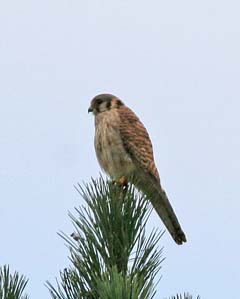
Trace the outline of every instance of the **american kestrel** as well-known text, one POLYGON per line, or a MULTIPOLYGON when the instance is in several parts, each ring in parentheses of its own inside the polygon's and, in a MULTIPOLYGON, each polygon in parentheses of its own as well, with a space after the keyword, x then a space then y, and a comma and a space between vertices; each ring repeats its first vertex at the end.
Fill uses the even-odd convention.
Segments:
POLYGON ((162 220, 171 235, 177 244, 181 244, 186 242, 186 238, 165 192, 161 187, 159 174, 154 161, 152 144, 146 129, 134 112, 126 106, 120 99, 113 95, 109 94, 100 94, 93 98, 88 112, 93 112, 95 119, 95 149, 98 160, 102 169, 114 180, 121 183, 132 182, 139 190, 148 195, 151 203, 162 220), (135 180, 132 178, 138 178, 135 180))

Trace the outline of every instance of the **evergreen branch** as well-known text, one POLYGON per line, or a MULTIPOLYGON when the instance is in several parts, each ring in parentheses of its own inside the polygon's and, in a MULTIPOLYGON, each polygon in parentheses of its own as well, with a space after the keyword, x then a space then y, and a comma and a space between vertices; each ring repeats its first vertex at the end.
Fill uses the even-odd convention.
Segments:
POLYGON ((25 277, 20 275, 16 272, 15 271, 13 275, 11 274, 10 273, 9 266, 6 265, 0 268, 0 299, 26 299, 30 298, 26 295, 23 295, 23 292, 26 286, 28 281, 25 277))
POLYGON ((104 299, 113 299, 111 298, 120 299, 143 299, 150 298, 149 295, 150 295, 152 290, 151 289, 152 285, 150 283, 149 285, 145 287, 144 291, 142 291, 141 281, 137 278, 133 279, 132 278, 128 276, 124 276, 119 273, 116 267, 112 269, 111 274, 110 276, 106 276, 105 279, 99 280, 98 283, 98 288, 99 298, 104 299))
MULTIPOLYGON (((193 299, 193 296, 187 293, 184 293, 184 295, 179 294, 175 296, 168 298, 171 299, 193 299)), ((197 299, 200 299, 200 296, 198 296, 197 299)))
POLYGON ((47 284, 53 299, 97 298, 107 299, 105 298, 124 299, 130 298, 147 299, 152 298, 154 293, 154 279, 160 268, 162 250, 157 250, 157 244, 162 234, 157 231, 153 231, 148 238, 145 234, 145 226, 151 210, 148 201, 143 195, 138 193, 131 184, 126 188, 110 182, 105 182, 102 177, 98 180, 92 180, 90 184, 80 185, 76 188, 85 201, 86 206, 76 209, 77 216, 70 214, 70 217, 75 227, 74 240, 64 234, 61 235, 67 243, 70 251, 70 258, 72 266, 60 273, 61 283, 57 282, 57 288, 54 288, 48 281, 47 284))

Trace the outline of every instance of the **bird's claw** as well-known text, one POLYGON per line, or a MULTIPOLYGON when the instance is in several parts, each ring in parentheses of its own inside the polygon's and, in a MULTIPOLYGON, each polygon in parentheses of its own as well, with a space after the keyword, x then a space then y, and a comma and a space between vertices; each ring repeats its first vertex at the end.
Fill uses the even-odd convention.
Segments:
POLYGON ((115 180, 113 180, 113 182, 118 184, 126 188, 128 187, 128 182, 126 177, 124 176, 121 177, 115 180))

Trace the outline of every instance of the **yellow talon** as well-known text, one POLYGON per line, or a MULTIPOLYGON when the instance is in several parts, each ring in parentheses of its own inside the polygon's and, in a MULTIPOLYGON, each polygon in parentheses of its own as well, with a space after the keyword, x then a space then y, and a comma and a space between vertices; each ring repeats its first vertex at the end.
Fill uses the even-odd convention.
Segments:
POLYGON ((118 183, 122 185, 125 185, 126 187, 127 183, 127 178, 123 176, 119 178, 115 181, 118 183))

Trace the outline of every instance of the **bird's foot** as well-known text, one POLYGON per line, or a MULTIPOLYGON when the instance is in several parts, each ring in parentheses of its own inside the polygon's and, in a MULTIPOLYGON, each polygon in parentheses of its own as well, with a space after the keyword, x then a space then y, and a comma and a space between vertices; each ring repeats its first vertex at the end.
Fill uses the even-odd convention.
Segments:
POLYGON ((120 185, 126 188, 128 187, 128 182, 126 177, 124 176, 123 176, 115 180, 114 181, 114 182, 119 184, 120 185))

